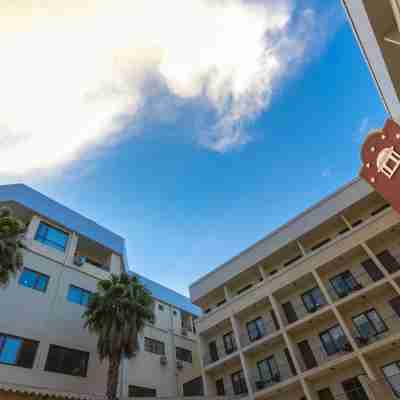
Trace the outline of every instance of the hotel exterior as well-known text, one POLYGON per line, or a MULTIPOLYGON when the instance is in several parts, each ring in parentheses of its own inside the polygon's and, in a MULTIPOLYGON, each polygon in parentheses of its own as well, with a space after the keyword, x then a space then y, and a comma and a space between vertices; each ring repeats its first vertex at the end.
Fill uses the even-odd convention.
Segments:
MULTIPOLYGON (((25 185, 0 185, 0 205, 7 205, 29 226, 23 240, 24 268, 6 289, 0 289, 0 399, 25 399, 21 393, 36 394, 48 394, 73 398, 105 399, 108 362, 100 363, 96 351, 97 337, 88 333, 83 327, 82 316, 91 292, 95 291, 98 280, 108 278, 111 273, 118 274, 128 269, 124 239, 25 185)), ((137 397, 176 397, 191 394, 200 394, 202 389, 196 339, 193 330, 193 320, 199 313, 199 309, 186 298, 140 275, 139 280, 152 292, 155 302, 156 322, 152 325, 147 325, 140 339, 140 351, 130 360, 124 359, 121 365, 119 391, 120 398, 137 397)))
POLYGON ((196 322, 200 351, 205 394, 209 396, 222 395, 238 395, 247 399, 302 400, 338 400, 393 399, 400 398, 400 216, 363 180, 358 178, 192 284, 190 290, 192 301, 203 309, 204 314, 196 322))

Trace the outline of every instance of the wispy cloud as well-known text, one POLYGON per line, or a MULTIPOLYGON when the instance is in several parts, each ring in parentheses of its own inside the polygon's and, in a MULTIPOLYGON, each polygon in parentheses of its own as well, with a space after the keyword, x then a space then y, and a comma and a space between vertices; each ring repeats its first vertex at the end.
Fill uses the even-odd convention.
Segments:
MULTIPOLYGON (((148 98, 158 94, 147 90, 149 79, 157 82, 168 95, 184 102, 201 97, 208 103, 216 117, 212 126, 202 129, 196 138, 200 144, 215 151, 224 152, 249 142, 252 138, 243 126, 268 106, 279 80, 297 63, 301 62, 317 22, 311 9, 296 11, 292 0, 275 0, 267 2, 246 2, 242 0, 193 0, 189 1, 123 0, 67 0, 55 0, 44 3, 39 0, 0 0, 0 160, 0 175, 18 175, 53 169, 78 158, 99 145, 106 146, 115 141, 132 122, 144 113, 148 98)), ((164 109, 159 102, 160 113, 164 109)))

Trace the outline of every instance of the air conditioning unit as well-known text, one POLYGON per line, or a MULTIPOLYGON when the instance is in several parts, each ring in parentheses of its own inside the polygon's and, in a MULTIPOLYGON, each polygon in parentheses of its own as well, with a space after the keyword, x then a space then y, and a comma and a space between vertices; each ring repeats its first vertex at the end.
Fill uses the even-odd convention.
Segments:
POLYGON ((167 365, 168 361, 166 356, 164 355, 160 357, 160 364, 163 365, 167 365))
POLYGON ((182 361, 178 360, 177 361, 176 365, 178 370, 179 370, 183 369, 184 365, 183 365, 182 361))
POLYGON ((75 256, 74 259, 74 264, 78 266, 82 266, 85 262, 86 264, 86 257, 84 256, 75 256))
POLYGON ((188 329, 183 327, 181 330, 182 335, 184 336, 188 336, 188 329))

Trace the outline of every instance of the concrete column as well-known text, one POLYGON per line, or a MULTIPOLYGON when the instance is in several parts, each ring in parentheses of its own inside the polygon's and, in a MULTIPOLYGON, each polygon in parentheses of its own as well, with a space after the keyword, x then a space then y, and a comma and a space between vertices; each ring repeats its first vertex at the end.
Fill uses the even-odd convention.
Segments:
POLYGON ((307 381, 303 378, 301 368, 294 349, 294 345, 286 330, 283 319, 279 310, 279 306, 277 301, 273 294, 270 294, 269 297, 270 302, 275 313, 283 334, 284 340, 294 364, 297 374, 300 378, 300 382, 304 393, 307 400, 313 400, 313 397, 311 389, 307 381))
POLYGON ((33 241, 37 230, 40 223, 40 220, 39 216, 35 215, 34 215, 31 220, 27 228, 25 235, 25 240, 29 241, 33 241))
POLYGON ((374 262, 376 265, 381 271, 385 277, 389 282, 397 293, 399 296, 400 294, 400 288, 396 281, 393 278, 391 274, 387 271, 383 265, 370 248, 364 241, 361 245, 364 250, 368 255, 374 262))

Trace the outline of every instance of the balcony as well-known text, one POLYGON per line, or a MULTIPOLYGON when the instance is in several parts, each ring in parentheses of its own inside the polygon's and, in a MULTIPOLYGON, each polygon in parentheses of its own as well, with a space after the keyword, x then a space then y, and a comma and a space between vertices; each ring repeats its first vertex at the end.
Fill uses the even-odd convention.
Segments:
POLYGON ((92 271, 97 271, 101 270, 106 272, 110 272, 111 251, 107 249, 95 242, 84 237, 80 236, 78 239, 77 245, 74 258, 74 265, 81 268, 82 267, 92 271))

